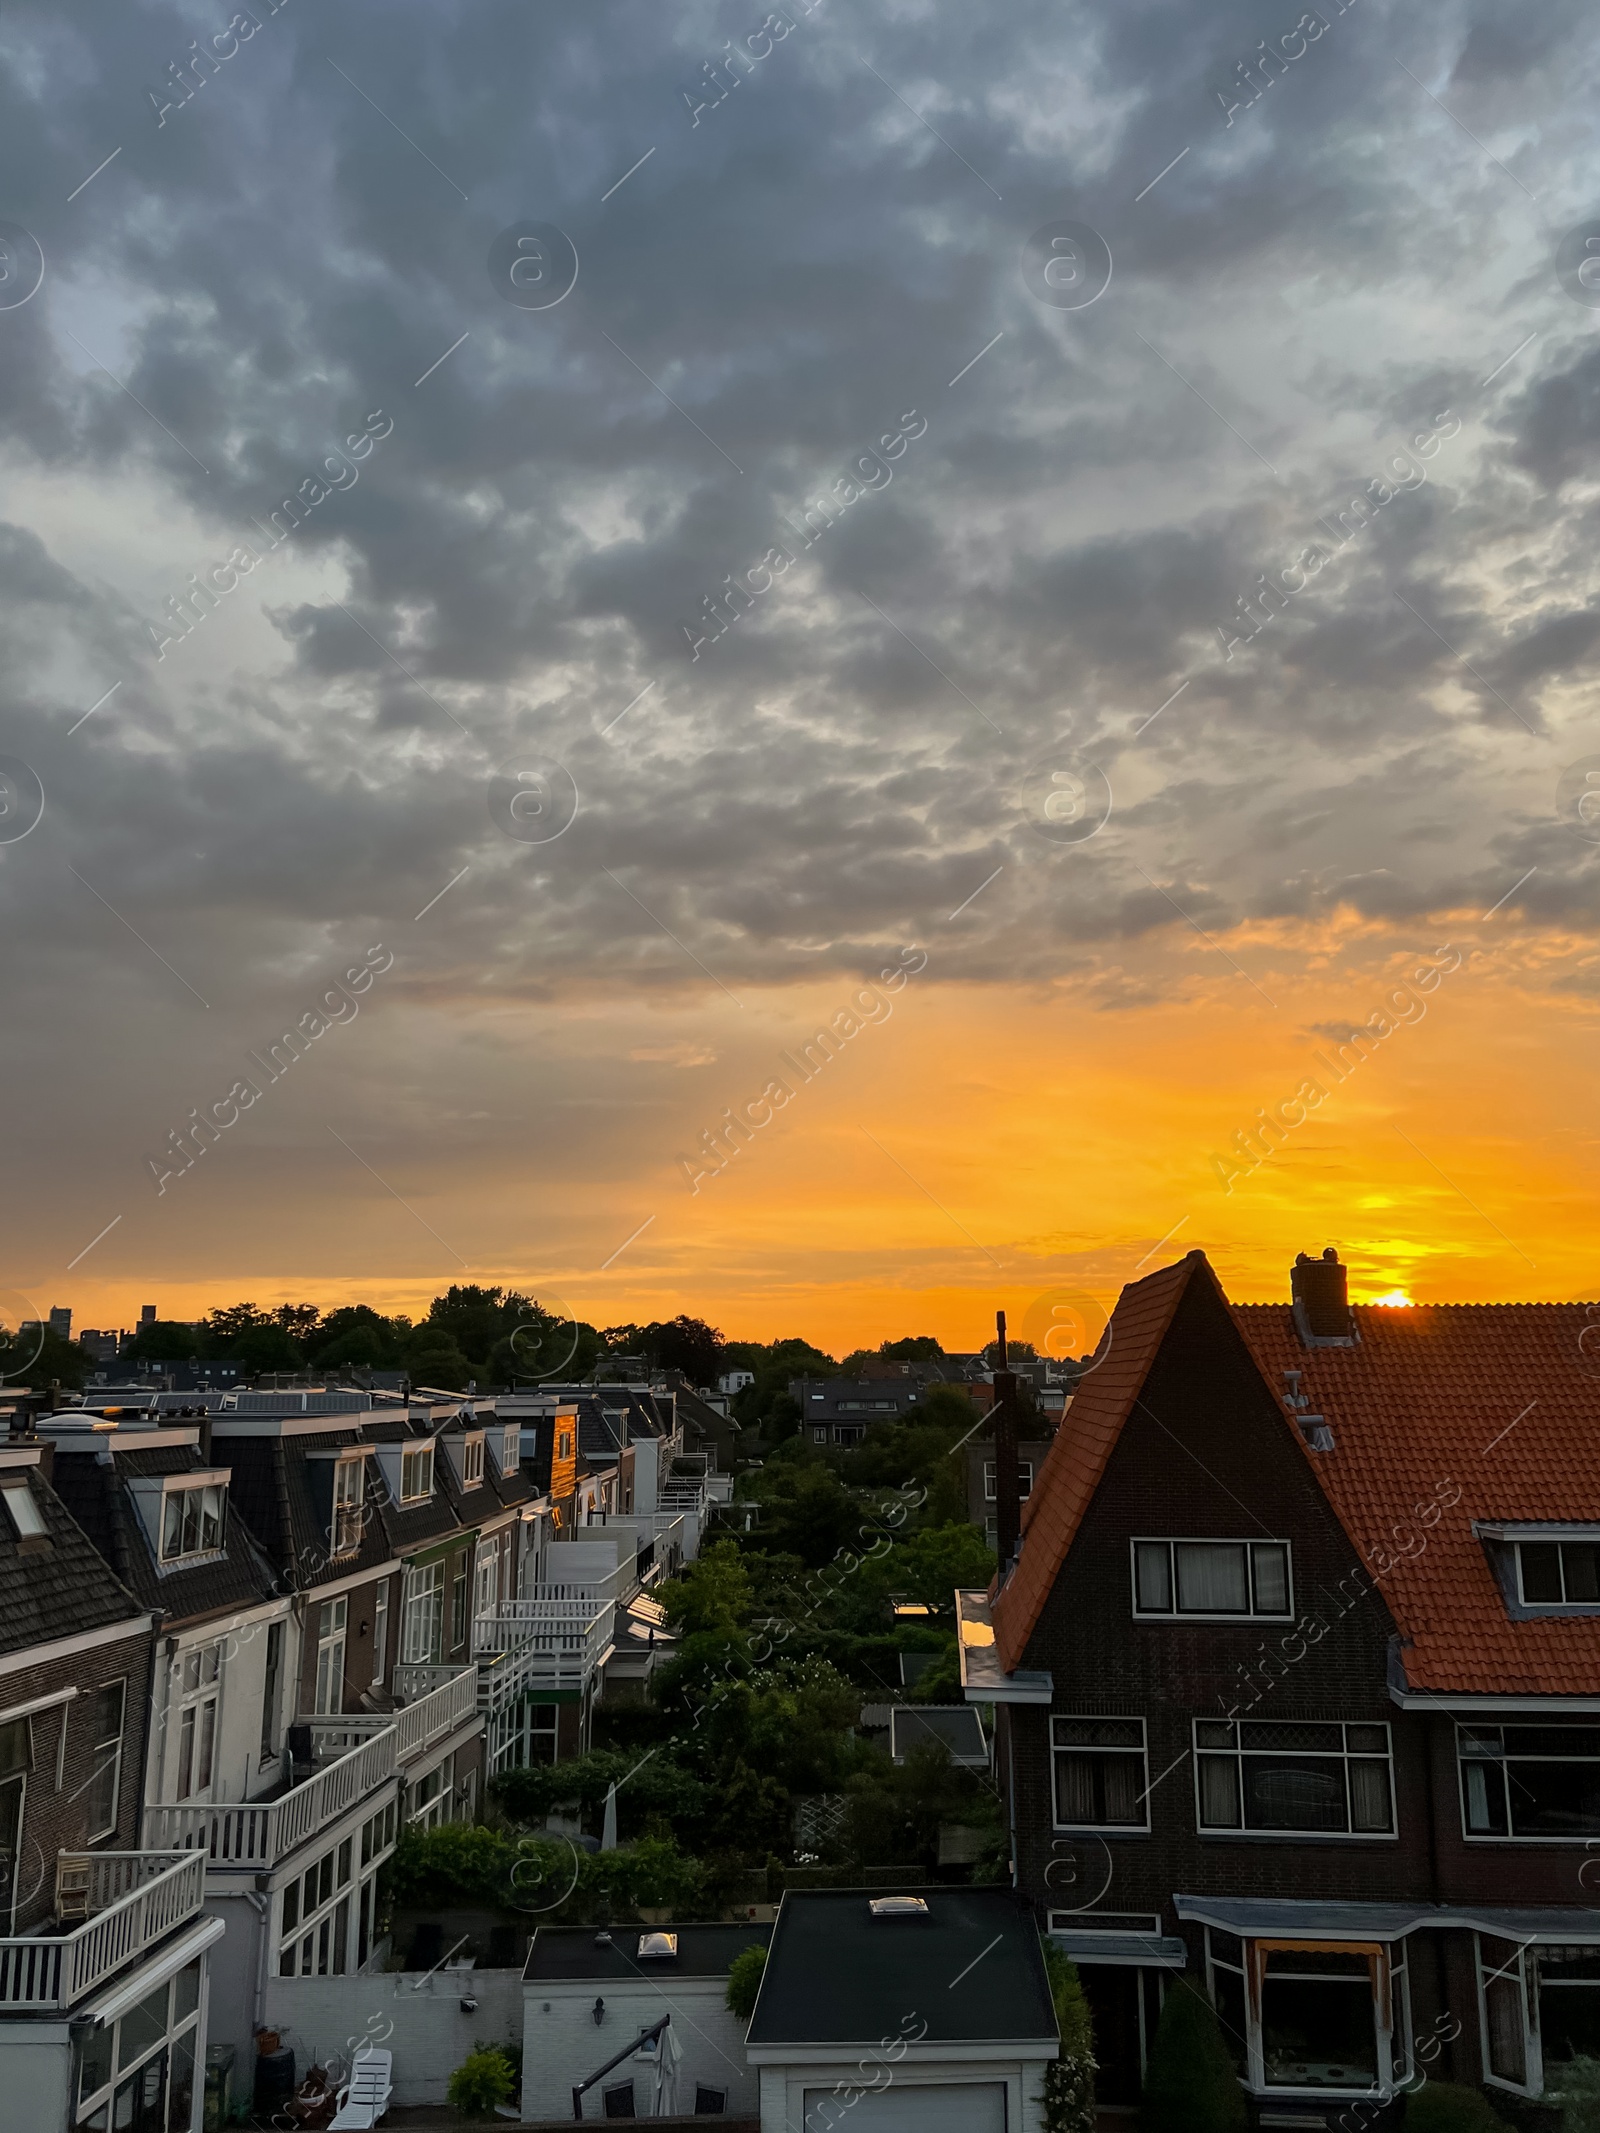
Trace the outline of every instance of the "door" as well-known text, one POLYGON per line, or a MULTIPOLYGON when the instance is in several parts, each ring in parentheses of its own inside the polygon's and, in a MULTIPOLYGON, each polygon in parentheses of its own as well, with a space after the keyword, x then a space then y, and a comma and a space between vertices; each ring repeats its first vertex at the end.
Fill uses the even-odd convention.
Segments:
POLYGON ((914 2084, 897 2079, 881 2090, 808 2089, 805 2094, 804 2133, 828 2133, 842 2125, 851 2133, 1006 2133, 1006 2091, 1004 2083, 914 2084))

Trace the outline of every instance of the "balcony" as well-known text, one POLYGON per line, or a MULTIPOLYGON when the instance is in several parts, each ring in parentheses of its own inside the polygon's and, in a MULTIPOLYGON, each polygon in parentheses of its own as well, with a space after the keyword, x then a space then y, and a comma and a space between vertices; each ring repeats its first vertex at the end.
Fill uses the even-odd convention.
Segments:
POLYGON ((394 1688, 403 1701, 400 1707, 388 1714, 303 1715, 300 1721, 311 1729, 314 1760, 319 1767, 330 1764, 391 1728, 395 1733, 395 1762, 403 1771, 413 1760, 473 1718, 477 1710, 477 1684, 472 1667, 397 1668, 394 1688))
POLYGON ((491 1713, 521 1693, 581 1691, 612 1648, 616 1604, 598 1585, 543 1586, 536 1597, 502 1603, 497 1609, 476 1619, 472 1644, 479 1663, 480 1708, 491 1713))
POLYGON ((192 1851, 130 1853, 62 1854, 58 1866, 57 1907, 86 1912, 82 1923, 30 1936, 0 1939, 0 2013, 59 2013, 67 2010, 202 1910, 206 1862, 192 1851))
POLYGON ((156 1805, 145 1810, 146 1841, 170 1849, 204 1852, 212 1867, 221 1870, 269 1869, 367 1797, 379 1791, 396 1773, 399 1729, 396 1720, 389 1719, 290 1790, 273 1800, 201 1805, 156 1805))

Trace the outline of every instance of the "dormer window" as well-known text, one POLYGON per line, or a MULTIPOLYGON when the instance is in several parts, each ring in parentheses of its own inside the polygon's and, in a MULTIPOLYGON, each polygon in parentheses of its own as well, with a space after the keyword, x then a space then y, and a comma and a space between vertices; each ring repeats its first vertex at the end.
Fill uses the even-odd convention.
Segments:
POLYGON ((431 1442, 425 1445, 406 1449, 401 1458, 400 1500, 406 1505, 424 1502, 431 1496, 433 1487, 433 1470, 434 1448, 431 1442))
POLYGON ((336 1558, 352 1553, 359 1547, 364 1523, 364 1491, 365 1461, 363 1456, 339 1460, 334 1468, 331 1532, 331 1553, 336 1558))
POLYGON ((168 1481, 162 1493, 159 1557, 164 1566, 216 1553, 222 1548, 227 1499, 227 1485, 214 1482, 190 1482, 180 1475, 168 1481))
POLYGON ((1516 1543, 1520 1597, 1526 1606, 1600 1605, 1600 1536, 1593 1540, 1521 1541, 1516 1543))
POLYGON ((499 1473, 502 1479, 516 1474, 520 1470, 521 1452, 521 1425, 517 1424, 504 1426, 498 1433, 496 1459, 499 1473))
POLYGON ((484 1439, 481 1434, 463 1438, 461 1451, 462 1485, 466 1490, 482 1485, 484 1475, 484 1439))

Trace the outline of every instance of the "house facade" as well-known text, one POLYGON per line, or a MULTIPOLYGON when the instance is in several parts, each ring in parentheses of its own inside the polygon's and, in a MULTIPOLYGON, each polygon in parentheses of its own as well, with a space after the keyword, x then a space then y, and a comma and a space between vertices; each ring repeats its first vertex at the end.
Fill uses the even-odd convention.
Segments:
POLYGON ((1199 1252, 1124 1290, 1101 1361, 1082 1380, 1023 1508, 1021 1550, 991 1592, 958 1598, 968 1700, 996 1702, 998 1779, 1012 1807, 1015 1881, 1081 1968, 1096 2023, 1103 2103, 1134 2104, 1166 1981, 1184 1972, 1208 1991, 1256 2114, 1325 2124, 1354 2097, 1381 2105, 1422 2070, 1532 2098, 1559 2061, 1600 2046, 1600 1915, 1591 1893, 1600 1814, 1600 1380, 1588 1375, 1582 1306, 1351 1307, 1337 1259, 1300 1260, 1283 1304, 1231 1307, 1199 1252))
POLYGON ((38 1436, 25 1398, 9 1415, 10 1435, 0 1443, 0 1873, 0 2118, 44 2132, 137 2127, 140 2133, 197 2133, 203 2110, 212 1954, 223 1928, 204 1913, 204 1862, 175 1849, 146 1847, 140 1829, 146 1708, 154 1658, 152 1615, 105 1564, 52 1485, 54 1445, 38 1436))

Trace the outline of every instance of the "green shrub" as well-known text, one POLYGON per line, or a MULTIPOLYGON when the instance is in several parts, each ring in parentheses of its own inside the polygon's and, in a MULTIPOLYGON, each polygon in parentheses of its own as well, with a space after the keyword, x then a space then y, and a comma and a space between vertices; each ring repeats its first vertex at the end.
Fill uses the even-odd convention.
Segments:
POLYGON ((1548 2069, 1545 2100, 1559 2105, 1562 2112, 1563 2133, 1600 2133, 1600 2060, 1581 2056, 1548 2069))
POLYGON ((406 1908, 445 1907, 471 1903, 503 1904, 515 1855, 513 1848, 499 1833, 479 1824, 446 1823, 424 1831, 403 1827, 387 1870, 387 1889, 394 1902, 406 1908))
POLYGON ((1093 2133, 1096 2125, 1095 2076, 1097 2064, 1094 2054, 1091 2014, 1075 1964, 1049 1941, 1041 1943, 1061 2040, 1057 2060, 1045 2068, 1043 2096, 1048 2133, 1093 2133))
POLYGON ((510 2102, 516 2091, 516 2078, 512 2064, 506 2053, 498 2048, 479 2045, 450 2076, 447 2088, 448 2103, 455 2110, 469 2117, 491 2117, 496 2105, 510 2102))
POLYGON ((769 1950, 765 1944, 756 1944, 747 1947, 738 1954, 730 1966, 725 1994, 727 2007, 739 2020, 748 2022, 753 2013, 769 1950))
POLYGON ((1241 2133, 1246 2123, 1245 2102, 1214 2011, 1202 1993, 1184 1979, 1176 1979, 1167 1994, 1147 2069, 1140 2119, 1141 2133, 1241 2133))
POLYGON ((1473 2087, 1427 2080, 1422 2087, 1407 2095, 1404 2118, 1406 2133, 1504 2133, 1504 2123, 1481 2090, 1473 2087))

